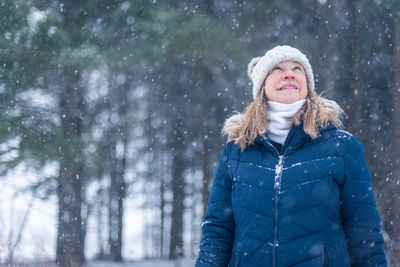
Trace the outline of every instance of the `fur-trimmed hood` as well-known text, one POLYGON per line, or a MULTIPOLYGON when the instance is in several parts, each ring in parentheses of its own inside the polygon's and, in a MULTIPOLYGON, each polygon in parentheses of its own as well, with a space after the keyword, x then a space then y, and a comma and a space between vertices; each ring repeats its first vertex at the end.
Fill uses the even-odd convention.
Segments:
MULTIPOLYGON (((338 128, 342 127, 341 119, 343 111, 336 102, 315 94, 313 97, 308 96, 306 102, 299 112, 294 115, 291 121, 292 125, 299 125, 303 122, 303 131, 313 139, 318 138, 320 129, 325 128, 329 122, 330 123, 338 128)), ((246 127, 245 122, 245 113, 237 113, 226 120, 222 132, 228 136, 228 142, 233 140, 237 143, 240 143, 239 139, 243 136, 243 127, 246 127)), ((268 109, 267 111, 267 118, 265 118, 265 125, 264 130, 257 133, 260 135, 266 134, 268 126, 268 109)), ((251 140, 250 144, 255 140, 251 140)))

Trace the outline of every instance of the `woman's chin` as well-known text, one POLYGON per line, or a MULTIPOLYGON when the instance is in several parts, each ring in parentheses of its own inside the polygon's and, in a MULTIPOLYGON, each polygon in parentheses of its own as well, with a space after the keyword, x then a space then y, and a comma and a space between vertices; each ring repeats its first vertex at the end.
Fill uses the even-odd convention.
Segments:
POLYGON ((301 99, 297 96, 284 96, 286 97, 281 97, 278 102, 285 104, 290 104, 295 102, 301 99))

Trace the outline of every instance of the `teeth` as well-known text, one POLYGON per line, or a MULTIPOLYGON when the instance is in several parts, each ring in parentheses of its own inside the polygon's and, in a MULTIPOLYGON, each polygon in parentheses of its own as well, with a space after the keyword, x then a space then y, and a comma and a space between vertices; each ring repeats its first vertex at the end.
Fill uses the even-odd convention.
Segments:
POLYGON ((297 87, 287 86, 288 87, 283 87, 280 89, 284 90, 289 89, 293 89, 297 90, 297 87))

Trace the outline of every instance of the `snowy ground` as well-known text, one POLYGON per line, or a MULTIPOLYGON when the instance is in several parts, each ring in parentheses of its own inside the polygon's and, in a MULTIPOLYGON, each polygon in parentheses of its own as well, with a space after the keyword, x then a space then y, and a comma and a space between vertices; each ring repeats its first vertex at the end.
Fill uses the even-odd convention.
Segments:
MULTIPOLYGON (((183 259, 175 261, 161 260, 146 260, 128 261, 121 263, 99 262, 93 261, 95 262, 87 262, 85 267, 129 267, 168 267, 187 267, 194 266, 195 262, 195 259, 183 259)), ((55 263, 45 263, 32 263, 28 264, 8 265, 0 264, 0 267, 56 267, 55 263)))
POLYGON ((192 259, 183 259, 178 261, 155 260, 149 260, 135 261, 127 262, 119 264, 115 264, 103 262, 92 262, 87 264, 86 266, 89 267, 123 267, 127 266, 142 267, 185 267, 194 266, 196 260, 192 259))

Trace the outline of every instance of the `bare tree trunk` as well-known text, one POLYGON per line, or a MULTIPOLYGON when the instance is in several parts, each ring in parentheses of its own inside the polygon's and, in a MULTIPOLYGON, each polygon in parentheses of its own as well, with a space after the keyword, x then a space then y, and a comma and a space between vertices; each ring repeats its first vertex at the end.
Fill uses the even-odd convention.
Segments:
POLYGON ((174 148, 172 162, 172 188, 173 196, 172 209, 171 218, 172 216, 170 245, 169 258, 171 259, 175 259, 183 257, 183 224, 184 202, 184 196, 185 198, 184 189, 185 183, 183 175, 184 167, 184 150, 183 143, 182 124, 180 120, 176 120, 174 123, 174 129, 175 137, 174 148))
POLYGON ((61 266, 71 267, 80 266, 84 263, 84 235, 81 216, 83 199, 84 183, 82 155, 82 143, 81 145, 83 99, 81 90, 78 85, 80 77, 80 73, 75 71, 71 76, 73 79, 60 95, 61 101, 60 105, 61 109, 60 115, 61 119, 63 137, 64 142, 61 147, 62 158, 60 164, 60 171, 58 181, 58 186, 57 195, 59 203, 57 243, 56 256, 56 263, 61 266))
POLYGON ((81 205, 82 203, 82 183, 80 173, 81 171, 76 169, 72 169, 67 165, 61 165, 60 177, 58 180, 58 187, 57 194, 59 202, 58 227, 57 240, 56 263, 61 266, 69 266, 73 267, 82 265, 84 261, 84 235, 82 231, 81 205))
POLYGON ((333 0, 330 5, 326 4, 326 13, 328 17, 326 20, 330 23, 325 23, 326 42, 324 42, 324 51, 326 54, 326 63, 327 69, 326 71, 327 75, 325 78, 325 85, 323 89, 326 93, 326 97, 330 98, 334 97, 335 93, 335 83, 338 63, 336 46, 337 48, 336 39, 334 36, 337 32, 333 29, 334 25, 333 24, 335 20, 334 17, 336 12, 335 3, 333 0))
POLYGON ((350 65, 351 69, 351 88, 349 88, 349 95, 350 99, 349 106, 347 110, 348 118, 347 123, 349 131, 358 136, 361 122, 361 113, 362 95, 360 82, 361 76, 360 62, 359 49, 359 41, 358 24, 356 2, 354 1, 348 0, 349 18, 350 47, 351 61, 350 65))
MULTIPOLYGON (((28 206, 25 212, 19 228, 17 234, 17 236, 15 240, 14 239, 13 241, 14 237, 12 229, 9 234, 8 250, 8 254, 6 263, 9 264, 6 266, 12 266, 14 262, 14 254, 15 250, 20 243, 25 228, 28 222, 28 220, 34 201, 34 192, 32 192, 30 201, 29 202, 28 206)), ((13 197, 12 204, 15 204, 14 203, 14 199, 13 197)), ((12 218, 12 216, 9 217, 12 218)), ((12 224, 9 225, 12 226, 12 224)), ((13 209, 13 205, 12 206, 13 209)))
POLYGON ((165 219, 165 210, 164 212, 166 202, 165 197, 166 186, 163 177, 161 177, 160 186, 160 231, 160 258, 164 258, 164 243, 165 219))
POLYGON ((113 162, 111 169, 110 177, 111 179, 109 195, 109 234, 110 254, 111 260, 118 262, 122 261, 122 238, 123 216, 123 203, 125 196, 125 189, 126 187, 124 178, 126 165, 126 157, 125 153, 127 144, 127 140, 125 138, 122 142, 122 148, 124 151, 122 157, 119 155, 117 155, 117 148, 118 144, 117 137, 117 133, 113 133, 112 140, 110 144, 111 161, 113 162))
POLYGON ((110 255, 111 260, 118 262, 122 262, 122 243, 123 221, 123 205, 126 193, 126 184, 125 179, 126 161, 127 149, 129 132, 128 131, 128 100, 127 93, 129 88, 114 82, 112 88, 113 86, 115 92, 111 98, 111 102, 110 111, 118 114, 118 121, 111 129, 111 136, 109 149, 111 162, 110 171, 110 176, 109 215, 109 233, 110 255))
POLYGON ((202 166, 203 180, 201 193, 202 193, 203 214, 203 218, 205 216, 210 190, 210 184, 212 179, 210 169, 210 159, 209 142, 208 138, 203 138, 202 146, 202 166))
POLYGON ((191 184, 191 195, 192 199, 190 211, 191 215, 191 221, 190 228, 191 240, 190 245, 191 243, 191 248, 190 253, 191 251, 191 256, 193 259, 196 255, 195 250, 198 246, 198 244, 196 244, 197 236, 197 230, 198 226, 197 221, 196 206, 198 205, 196 197, 197 190, 195 180, 194 178, 191 184))
POLYGON ((99 204, 97 207, 96 214, 97 242, 99 246, 99 250, 97 256, 98 259, 104 259, 105 257, 104 245, 103 234, 104 229, 103 220, 103 215, 102 210, 105 205, 106 207, 106 203, 104 199, 104 192, 103 188, 100 188, 97 194, 100 199, 99 204))
MULTIPOLYGON (((148 258, 150 257, 149 248, 149 237, 148 233, 149 223, 148 217, 146 212, 144 212, 143 215, 143 225, 144 229, 142 233, 142 242, 143 252, 144 258, 148 258)), ((143 208, 145 208, 144 211, 146 211, 146 207, 143 208)))
MULTIPOLYGON (((151 210, 151 221, 152 219, 151 226, 152 248, 152 256, 153 258, 157 258, 158 253, 159 249, 159 231, 158 233, 159 227, 159 223, 157 214, 158 210, 155 205, 159 203, 155 201, 152 203, 151 210)), ((152 189, 152 193, 155 194, 158 190, 158 189, 155 183, 154 185, 154 189, 152 189)))
POLYGON ((391 152, 392 167, 391 172, 392 172, 391 179, 386 184, 388 206, 384 207, 387 212, 385 212, 385 218, 383 227, 388 234, 391 240, 391 244, 389 244, 390 256, 390 263, 396 263, 400 262, 400 193, 400 186, 398 182, 400 178, 400 98, 400 32, 399 34, 400 28, 399 26, 400 20, 398 16, 395 15, 391 17, 390 25, 392 34, 391 46, 392 48, 391 52, 393 69, 392 69, 389 87, 392 99, 391 125, 392 129, 392 135, 391 139, 392 143, 391 152))

